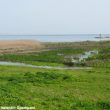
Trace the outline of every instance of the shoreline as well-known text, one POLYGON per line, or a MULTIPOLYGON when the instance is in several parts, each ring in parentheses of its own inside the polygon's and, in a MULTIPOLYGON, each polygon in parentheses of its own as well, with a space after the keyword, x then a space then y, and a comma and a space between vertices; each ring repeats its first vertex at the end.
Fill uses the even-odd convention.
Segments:
MULTIPOLYGON (((99 35, 97 34, 67 34, 57 35, 53 34, 55 35, 0 35, 0 40, 31 40, 43 42, 77 42, 92 41, 98 41, 102 40, 107 41, 105 40, 110 40, 109 38, 101 39, 95 38, 99 35)), ((110 34, 101 34, 104 36, 110 36, 110 34)))
POLYGON ((69 41, 64 40, 66 41, 42 41, 35 39, 0 39, 0 43, 2 40, 2 42, 7 41, 11 42, 10 41, 16 42, 17 41, 22 41, 20 42, 24 41, 28 42, 29 41, 34 42, 47 43, 74 43, 87 42, 103 42, 110 41, 110 39, 103 39, 99 40, 101 39, 93 40, 83 40, 69 41))

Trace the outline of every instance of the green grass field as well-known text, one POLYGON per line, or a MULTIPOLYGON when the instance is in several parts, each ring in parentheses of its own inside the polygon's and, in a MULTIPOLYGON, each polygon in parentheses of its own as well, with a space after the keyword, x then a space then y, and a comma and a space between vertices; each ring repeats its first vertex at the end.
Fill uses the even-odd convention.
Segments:
MULTIPOLYGON (((73 70, 58 70, 40 69, 28 67, 5 66, 0 66, 0 106, 35 106, 37 110, 110 110, 110 55, 110 48, 105 46, 102 48, 97 48, 99 50, 99 54, 87 59, 86 63, 85 61, 86 66, 91 66, 92 68, 93 69, 73 70)), ((58 55, 58 54, 69 55, 73 54, 76 55, 81 54, 85 51, 87 51, 85 48, 81 49, 80 47, 76 49, 67 48, 37 53, 21 54, 8 54, 0 55, 0 60, 3 61, 23 62, 35 65, 41 65, 60 66, 64 66, 62 62, 61 63, 63 56, 58 55)), ((96 49, 94 46, 93 49, 95 48, 96 49)), ((101 43, 104 44, 106 43, 101 43)))
POLYGON ((110 108, 110 69, 104 68, 96 68, 89 70, 65 70, 67 71, 61 70, 52 70, 40 69, 28 68, 20 67, 4 66, 0 66, 0 105, 10 106, 15 105, 15 106, 19 105, 24 106, 35 106, 37 110, 109 110, 110 108))

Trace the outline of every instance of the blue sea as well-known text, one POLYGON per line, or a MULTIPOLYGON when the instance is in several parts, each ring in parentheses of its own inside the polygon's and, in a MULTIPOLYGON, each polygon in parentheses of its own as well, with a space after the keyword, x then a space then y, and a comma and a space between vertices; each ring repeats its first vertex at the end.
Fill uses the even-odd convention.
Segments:
MULTIPOLYGON (((94 37, 98 37, 100 35, 96 34, 74 34, 72 35, 0 35, 0 40, 37 40, 43 42, 69 42, 84 41, 97 41, 102 40, 94 37)), ((101 36, 110 36, 110 34, 104 34, 101 36)), ((101 39, 103 40, 107 40, 109 39, 101 39)))

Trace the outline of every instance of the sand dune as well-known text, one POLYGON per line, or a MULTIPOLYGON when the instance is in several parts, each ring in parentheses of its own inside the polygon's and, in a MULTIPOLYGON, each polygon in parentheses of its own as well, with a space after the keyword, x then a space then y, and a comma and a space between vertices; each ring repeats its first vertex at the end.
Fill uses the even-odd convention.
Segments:
POLYGON ((30 40, 0 40, 0 53, 7 53, 20 52, 33 51, 33 50, 36 51, 42 48, 42 44, 38 41, 30 40))

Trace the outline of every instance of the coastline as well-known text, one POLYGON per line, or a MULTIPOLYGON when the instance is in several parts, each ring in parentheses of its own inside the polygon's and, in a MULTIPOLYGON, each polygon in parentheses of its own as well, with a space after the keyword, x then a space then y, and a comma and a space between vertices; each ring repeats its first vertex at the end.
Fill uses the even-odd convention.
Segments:
MULTIPOLYGON (((33 41, 37 40, 41 42, 78 42, 81 41, 79 42, 86 41, 100 41, 100 39, 94 38, 98 36, 98 34, 70 34, 72 35, 68 34, 64 34, 66 35, 0 35, 0 40, 35 40, 33 41)), ((101 34, 104 36, 110 36, 109 34, 101 34)), ((106 39, 101 39, 104 40, 108 40, 108 38, 104 38, 106 39)))

